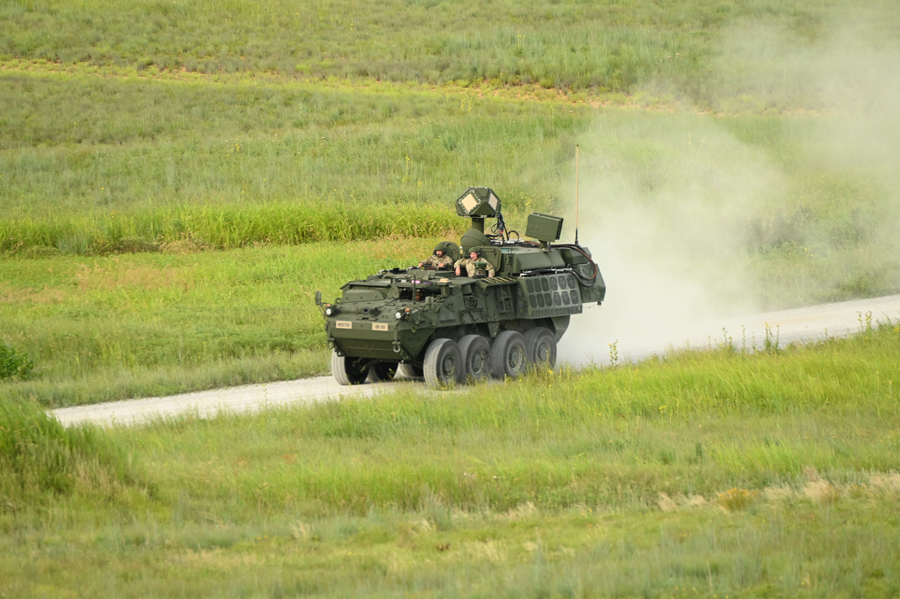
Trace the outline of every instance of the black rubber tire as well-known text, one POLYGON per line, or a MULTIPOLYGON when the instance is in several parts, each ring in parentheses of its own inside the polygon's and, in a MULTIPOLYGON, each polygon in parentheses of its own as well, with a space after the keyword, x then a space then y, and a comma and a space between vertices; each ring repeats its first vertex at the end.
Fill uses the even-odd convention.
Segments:
POLYGON ((426 384, 430 387, 437 389, 456 385, 464 380, 464 370, 461 353, 458 344, 451 339, 441 338, 433 341, 426 350, 424 365, 424 376, 426 384))
POLYGON ((344 356, 340 356, 334 351, 332 355, 331 367, 332 373, 336 381, 342 385, 357 385, 365 382, 368 375, 367 369, 360 368, 358 364, 360 360, 344 356))
POLYGON ((531 366, 538 369, 551 369, 556 365, 557 351, 557 346, 555 335, 548 329, 544 327, 536 327, 527 331, 525 335, 526 351, 526 357, 531 366))
POLYGON ((395 361, 389 362, 378 362, 369 366, 367 379, 369 383, 375 383, 393 380, 397 372, 398 368, 399 362, 395 361))
POLYGON ((486 338, 482 336, 473 334, 464 336, 459 343, 460 350, 466 378, 472 381, 479 381, 484 380, 491 376, 491 351, 490 344, 486 338))
POLYGON ((421 378, 425 375, 422 367, 411 363, 399 363, 397 374, 406 378, 421 378))
POLYGON ((528 364, 524 335, 516 331, 502 331, 494 340, 491 350, 492 374, 496 379, 516 378, 524 373, 528 364))

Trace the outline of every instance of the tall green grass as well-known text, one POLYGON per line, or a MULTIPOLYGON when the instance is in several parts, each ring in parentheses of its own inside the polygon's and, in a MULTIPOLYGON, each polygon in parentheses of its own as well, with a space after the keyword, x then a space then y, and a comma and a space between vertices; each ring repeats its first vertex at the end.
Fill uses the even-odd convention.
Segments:
POLYGON ((152 494, 124 493, 99 503, 85 495, 60 495, 50 504, 0 514, 0 589, 20 596, 107 592, 128 596, 293 594, 399 596, 426 592, 434 596, 600 596, 645 594, 650 596, 840 594, 890 595, 898 589, 896 503, 900 466, 897 432, 900 328, 893 324, 865 330, 857 337, 751 355, 729 350, 672 354, 643 364, 585 371, 532 373, 520 380, 428 395, 402 390, 388 396, 203 420, 187 415, 136 429, 112 429, 107 435, 120 451, 140 456, 136 465, 152 494))
POLYGON ((95 530, 87 541, 78 537, 79 529, 68 529, 50 538, 18 533, 0 563, 5 591, 20 597, 63 596, 74 589, 86 595, 115 593, 119 597, 181 597, 313 596, 320 597, 498 597, 509 598, 643 596, 699 597, 812 596, 890 596, 897 593, 895 529, 874 524, 890 515, 892 498, 859 499, 829 505, 806 499, 730 513, 714 508, 668 513, 596 514, 587 509, 558 515, 525 510, 518 514, 456 519, 451 528, 436 528, 424 513, 407 515, 374 513, 362 518, 281 521, 239 526, 228 523, 188 524, 177 527, 110 525, 95 530))
POLYGON ((0 380, 14 378, 21 380, 27 379, 34 367, 33 363, 27 355, 4 343, 0 342, 0 380))
POLYGON ((40 408, 28 403, 6 399, 0 402, 0 498, 0 512, 7 516, 48 507, 53 501, 72 496, 86 502, 115 500, 130 488, 139 489, 136 471, 127 453, 103 431, 90 426, 66 428, 40 408))
MULTIPOLYGON (((111 10, 108 2, 94 1, 74 4, 52 0, 9 4, 0 15, 5 25, 0 40, 0 60, 22 59, 107 66, 129 66, 149 75, 159 70, 215 74, 241 72, 270 73, 299 78, 337 77, 408 82, 512 85, 529 84, 555 89, 633 92, 654 80, 670 81, 703 100, 703 88, 697 84, 715 56, 714 48, 733 22, 763 19, 801 39, 814 39, 832 32, 833 23, 858 5, 839 1, 811 5, 789 1, 662 2, 650 6, 603 2, 542 2, 526 6, 506 0, 486 4, 468 1, 459 3, 391 1, 363 6, 353 0, 331 0, 303 5, 277 0, 255 5, 217 0, 165 3, 131 0, 111 10)), ((893 18, 890 2, 867 2, 883 20, 893 18)))
POLYGON ((10 253, 31 257, 43 257, 58 254, 80 254, 89 255, 162 251, 174 247, 199 250, 222 250, 258 245, 295 245, 320 242, 346 242, 363 239, 404 238, 429 238, 444 234, 458 238, 463 229, 460 219, 445 207, 382 203, 373 208, 361 202, 309 201, 297 204, 283 202, 252 206, 242 205, 186 205, 148 209, 143 207, 123 212, 112 211, 107 214, 62 214, 40 219, 25 219, 0 223, 0 244, 10 253))
MULTIPOLYGON (((307 410, 273 413, 252 418, 238 416, 187 425, 176 444, 219 467, 245 459, 259 460, 256 471, 224 468, 221 489, 209 487, 210 498, 228 489, 247 506, 259 510, 365 514, 372 506, 414 510, 436 496, 447 505, 461 510, 507 510, 528 501, 544 509, 563 509, 578 505, 654 504, 658 494, 710 497, 733 487, 756 489, 800 482, 811 466, 835 484, 854 484, 862 472, 896 472, 900 467, 895 426, 900 360, 900 327, 888 324, 853 338, 753 356, 729 350, 679 353, 635 366, 574 372, 540 372, 515 383, 482 385, 426 399, 410 389, 378 400, 340 401, 307 410), (865 443, 853 430, 868 430, 865 443), (846 435, 833 434, 847 425, 846 435), (253 446, 249 455, 240 443, 253 446)), ((171 467, 169 488, 194 471, 192 464, 171 467)), ((140 449, 146 456, 171 445, 150 441, 140 449)))

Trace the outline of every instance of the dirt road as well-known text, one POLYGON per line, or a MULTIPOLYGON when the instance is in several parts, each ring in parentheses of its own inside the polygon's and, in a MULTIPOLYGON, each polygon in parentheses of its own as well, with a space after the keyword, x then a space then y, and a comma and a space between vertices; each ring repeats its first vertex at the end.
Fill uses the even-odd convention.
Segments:
MULTIPOLYGON (((780 344, 853 334, 866 326, 868 317, 874 323, 887 320, 900 323, 900 295, 846 302, 698 323, 685 324, 665 330, 655 329, 652 336, 638 335, 631 339, 624 333, 608 327, 598 326, 588 347, 581 343, 577 349, 568 348, 569 333, 560 344, 560 358, 575 365, 590 362, 601 364, 610 362, 610 344, 614 343, 617 360, 637 360, 672 347, 714 347, 730 338, 735 347, 762 347, 768 334, 771 341, 776 337, 780 344)), ((309 404, 346 397, 368 397, 397 388, 401 385, 412 385, 425 390, 423 382, 409 381, 342 387, 328 376, 176 395, 57 409, 52 412, 65 425, 91 421, 101 425, 136 425, 158 418, 190 413, 202 418, 213 416, 220 412, 250 412, 277 406, 309 404)))

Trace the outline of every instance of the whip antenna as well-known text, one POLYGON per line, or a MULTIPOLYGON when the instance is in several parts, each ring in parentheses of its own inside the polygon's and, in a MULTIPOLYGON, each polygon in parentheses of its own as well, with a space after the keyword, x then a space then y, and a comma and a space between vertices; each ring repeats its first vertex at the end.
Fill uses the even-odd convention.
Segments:
POLYGON ((576 143, 576 164, 575 197, 576 201, 575 220, 575 245, 578 245, 578 226, 579 204, 579 145, 576 143))

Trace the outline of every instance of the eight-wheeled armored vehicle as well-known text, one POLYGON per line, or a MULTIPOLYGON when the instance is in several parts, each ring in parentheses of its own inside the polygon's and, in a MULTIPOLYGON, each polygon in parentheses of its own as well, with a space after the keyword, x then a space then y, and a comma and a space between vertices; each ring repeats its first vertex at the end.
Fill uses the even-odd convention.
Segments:
POLYGON ((362 280, 347 282, 342 288, 342 296, 333 303, 323 303, 319 291, 315 299, 323 313, 328 346, 333 348, 332 373, 339 384, 350 385, 392 379, 398 370, 412 376, 423 376, 430 387, 443 387, 472 379, 517 377, 529 367, 552 367, 556 362, 557 344, 568 327, 571 316, 583 312, 583 306, 604 301, 606 286, 588 248, 575 244, 554 243, 560 238, 563 218, 535 213, 529 215, 525 236, 535 241, 520 239, 517 231, 507 231, 502 217, 500 200, 490 187, 469 187, 456 201, 457 214, 471 219, 472 227, 462 236, 460 245, 447 241, 437 246, 455 260, 478 251, 471 274, 466 268, 433 269, 414 266, 381 271, 362 280), (490 231, 485 233, 485 219, 497 219, 490 231), (486 275, 493 266, 494 276, 486 275))

